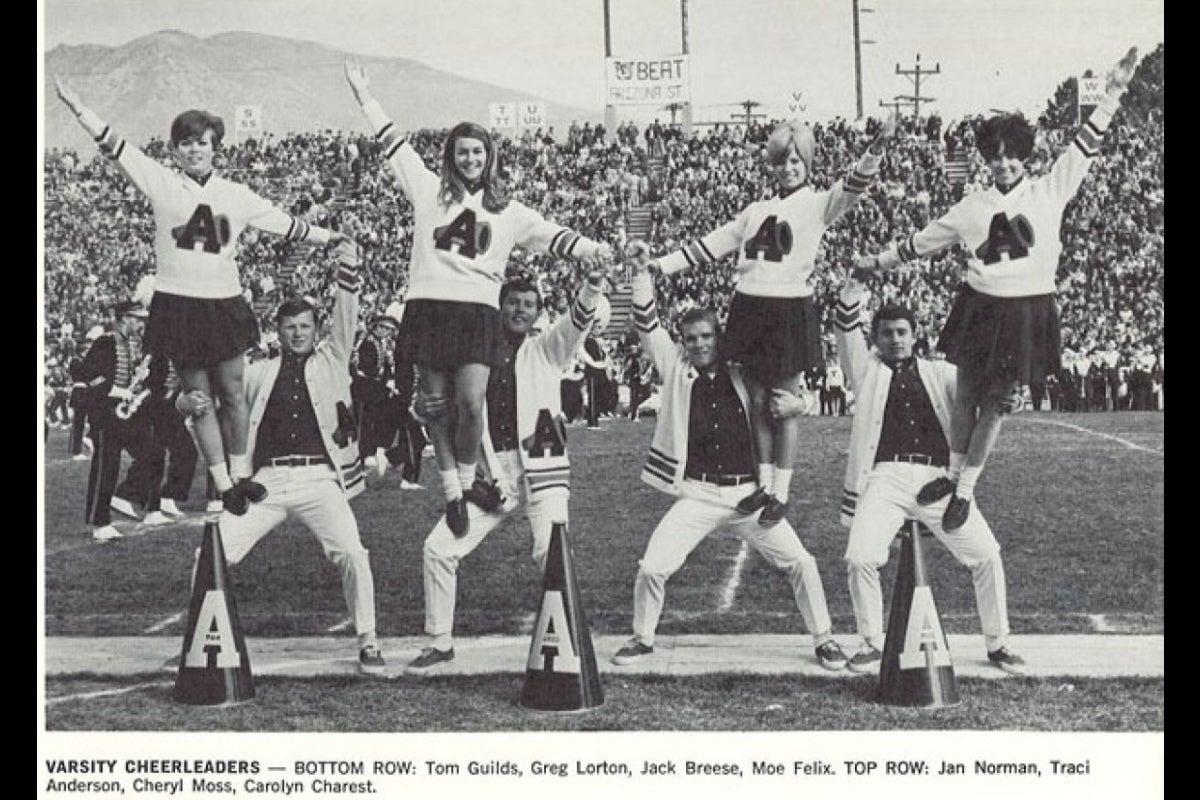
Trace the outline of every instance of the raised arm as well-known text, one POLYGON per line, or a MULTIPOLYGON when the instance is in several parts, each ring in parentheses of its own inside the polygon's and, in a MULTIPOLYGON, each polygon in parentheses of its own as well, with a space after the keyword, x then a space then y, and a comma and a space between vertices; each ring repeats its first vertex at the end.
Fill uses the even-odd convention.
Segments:
POLYGON ((1056 160, 1051 170, 1050 179, 1060 203, 1065 206, 1079 189, 1093 160, 1099 155, 1104 136, 1120 104, 1120 100, 1132 79, 1136 67, 1137 47, 1132 47, 1108 73, 1105 98, 1095 108, 1081 127, 1071 144, 1056 160))
POLYGON ((719 227, 703 237, 686 243, 682 248, 655 261, 650 261, 649 264, 656 267, 665 274, 673 274, 694 267, 713 263, 738 250, 746 238, 745 232, 744 210, 738 217, 719 227))
POLYGON ((335 299, 332 317, 332 330, 330 341, 334 357, 348 364, 353 347, 359 307, 359 291, 362 279, 359 271, 360 259, 357 243, 352 239, 348 238, 338 244, 336 255, 338 266, 336 277, 335 299))
POLYGON ((678 357, 678 347, 659 322, 656 305, 653 279, 649 269, 649 249, 645 242, 635 240, 628 243, 627 254, 633 269, 632 290, 633 315, 638 337, 643 349, 661 376, 666 375, 678 357))
POLYGON ((559 258, 572 259, 586 264, 589 270, 595 268, 606 269, 612 265, 613 253, 611 246, 604 242, 596 242, 564 226, 546 219, 536 211, 518 203, 512 203, 516 221, 514 240, 521 247, 536 252, 549 254, 559 258))
POLYGON ((846 377, 854 391, 859 392, 867 375, 870 360, 869 350, 863 335, 863 314, 869 294, 865 285, 854 276, 852 269, 848 275, 839 296, 835 314, 835 337, 838 346, 839 360, 846 377))
POLYGON ((111 159, 139 190, 153 198, 163 193, 172 173, 160 163, 148 157, 138 148, 130 145, 93 111, 84 104, 77 93, 56 75, 55 83, 58 96, 75 116, 78 122, 93 139, 103 154, 111 159))
POLYGON ((375 137, 381 143, 385 159, 410 202, 428 192, 436 193, 440 185, 439 179, 425 167, 419 155, 410 147, 404 147, 407 140, 371 93, 366 69, 350 58, 345 61, 345 73, 347 81, 375 137))
POLYGON ((314 225, 277 207, 270 201, 257 195, 247 187, 242 187, 245 192, 247 223, 254 227, 286 238, 293 241, 303 241, 322 245, 338 243, 349 239, 345 234, 314 225))
POLYGON ((80 124, 94 139, 98 139, 107 127, 103 120, 84 104, 78 94, 65 83, 57 74, 54 79, 57 95, 68 108, 80 124))
POLYGON ((940 218, 932 222, 920 231, 912 234, 900 241, 892 243, 879 254, 857 257, 853 263, 854 268, 868 271, 885 270, 939 253, 953 246, 961 241, 959 218, 960 202, 940 218))
POLYGON ((894 110, 886 119, 875 137, 848 176, 843 180, 838 181, 830 190, 824 216, 825 225, 831 225, 855 206, 878 172, 887 141, 894 136, 897 126, 896 114, 894 110))
POLYGON ((548 362, 564 371, 570 366, 593 319, 598 302, 601 297, 605 274, 602 270, 592 269, 571 305, 569 313, 563 315, 543 334, 533 339, 529 346, 535 346, 543 349, 548 362))

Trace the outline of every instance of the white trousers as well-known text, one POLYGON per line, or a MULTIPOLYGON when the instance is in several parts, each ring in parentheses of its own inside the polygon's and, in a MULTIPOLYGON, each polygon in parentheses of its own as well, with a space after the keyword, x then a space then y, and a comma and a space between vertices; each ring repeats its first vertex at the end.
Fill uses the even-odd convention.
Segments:
MULTIPOLYGON (((517 451, 504 451, 496 454, 503 476, 501 490, 506 500, 500 510, 488 513, 471 503, 467 504, 470 522, 468 534, 461 538, 454 536, 443 515, 426 539, 423 549, 423 573, 425 608, 425 631, 431 640, 430 645, 440 650, 448 650, 453 644, 453 626, 456 603, 457 571, 460 561, 476 549, 501 522, 521 505, 521 497, 525 495, 524 471, 517 451)), ((525 512, 532 534, 532 558, 541 574, 544 570, 554 522, 567 522, 568 500, 562 493, 554 493, 548 497, 525 498, 525 512)))
POLYGON ((374 587, 368 552, 361 543, 357 521, 339 484, 333 467, 326 464, 301 467, 262 467, 253 478, 267 488, 269 496, 259 503, 250 503, 246 515, 237 516, 225 511, 219 521, 227 563, 238 564, 262 537, 290 518, 299 521, 318 539, 326 556, 339 570, 346 604, 359 638, 376 632, 374 587))
POLYGON ((815 645, 830 637, 831 625, 825 596, 816 561, 805 549, 795 531, 786 519, 769 528, 759 526, 756 515, 741 515, 734 506, 757 488, 754 482, 732 487, 721 487, 698 481, 684 480, 679 497, 653 531, 639 566, 634 589, 633 634, 643 644, 652 646, 664 603, 666 582, 685 562, 690 553, 709 535, 721 529, 733 530, 753 547, 772 565, 786 572, 799 610, 808 631, 813 634, 815 645))
POLYGON ((848 573, 848 581, 858 632, 866 642, 882 650, 884 640, 883 602, 878 570, 888 561, 890 543, 908 519, 916 519, 930 529, 958 561, 971 570, 978 611, 989 651, 1003 646, 1009 633, 1005 576, 998 542, 973 501, 967 521, 961 528, 949 533, 944 530, 941 519, 950 497, 928 506, 920 506, 915 499, 921 486, 945 473, 941 467, 882 462, 874 466, 853 517, 845 559, 848 573))

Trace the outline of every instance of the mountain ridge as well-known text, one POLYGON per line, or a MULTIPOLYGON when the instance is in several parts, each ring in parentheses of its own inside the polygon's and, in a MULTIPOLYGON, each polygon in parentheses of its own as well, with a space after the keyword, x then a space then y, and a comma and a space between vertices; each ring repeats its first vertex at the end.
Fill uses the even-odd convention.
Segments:
POLYGON ((56 96, 53 77, 60 74, 101 117, 136 144, 167 135, 172 118, 187 108, 205 108, 225 119, 229 138, 235 105, 261 105, 264 128, 275 136, 324 130, 366 133, 366 124, 343 77, 343 62, 349 55, 370 69, 373 93, 402 129, 447 127, 466 119, 488 125, 488 104, 518 101, 545 101, 549 125, 561 135, 573 120, 598 122, 603 112, 566 105, 517 90, 459 76, 411 59, 346 53, 326 44, 245 31, 230 31, 203 37, 167 28, 116 46, 89 44, 61 44, 45 53, 45 147, 84 150, 93 145, 56 96))

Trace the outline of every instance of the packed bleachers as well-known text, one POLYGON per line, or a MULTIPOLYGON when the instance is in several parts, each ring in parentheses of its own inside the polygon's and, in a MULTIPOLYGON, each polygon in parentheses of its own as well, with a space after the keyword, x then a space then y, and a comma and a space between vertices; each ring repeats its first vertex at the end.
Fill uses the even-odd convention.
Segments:
MULTIPOLYGON (((1060 384, 1102 360, 1105 370, 1154 371, 1161 385, 1164 343, 1164 174, 1163 49, 1144 57, 1097 163, 1065 214, 1061 233, 1064 245, 1058 284, 1067 358, 1060 384)), ((657 255, 711 230, 772 189, 761 152, 771 124, 720 126, 685 137, 678 129, 656 123, 642 128, 624 122, 609 143, 600 127, 573 125, 559 136, 536 132, 501 141, 501 157, 514 198, 594 238, 621 243, 631 209, 649 210, 649 240, 657 255)), ((151 212, 146 199, 98 153, 51 150, 45 156, 44 268, 47 365, 65 364, 86 330, 104 320, 111 303, 128 296, 140 277, 153 269, 151 212)), ((364 319, 403 295, 410 252, 411 209, 387 171, 375 142, 363 133, 323 131, 224 145, 218 168, 294 213, 326 226, 348 211, 360 221, 366 279, 362 296, 364 319)), ((963 194, 986 186, 988 172, 977 158, 967 160, 964 184, 952 179, 948 164, 973 150, 974 118, 945 123, 933 116, 903 121, 900 135, 891 143, 880 174, 857 208, 826 233, 815 286, 828 320, 841 271, 856 255, 874 252, 940 215, 963 194)), ((251 231, 242 240, 242 284, 264 323, 280 299, 291 292, 324 298, 332 273, 318 252, 251 231)), ((952 250, 923 264, 887 274, 876 288, 874 302, 897 297, 916 307, 922 346, 931 350, 963 273, 963 255, 952 250)), ((836 119, 814 124, 817 145, 813 184, 823 188, 848 172, 879 125, 836 119)), ((692 305, 727 306, 733 281, 732 257, 708 269, 660 279, 661 308, 669 324, 692 305)), ((509 268, 538 274, 552 315, 565 309, 579 273, 573 264, 517 251, 509 268)), ((1043 172, 1076 131, 1054 103, 1043 117, 1031 172, 1043 172)), ((436 171, 443 131, 418 131, 410 140, 436 171)), ((144 146, 147 154, 170 163, 165 142, 155 139, 144 146)), ((1085 406, 1091 394, 1076 386, 1059 392, 1076 391, 1085 406)))

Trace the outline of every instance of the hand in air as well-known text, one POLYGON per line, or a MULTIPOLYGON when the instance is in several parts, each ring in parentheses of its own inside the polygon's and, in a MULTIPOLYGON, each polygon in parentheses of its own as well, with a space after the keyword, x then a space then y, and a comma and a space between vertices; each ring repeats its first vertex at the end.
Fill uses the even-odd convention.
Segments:
POLYGON ((352 58, 347 58, 345 62, 345 74, 347 81, 355 95, 360 101, 369 93, 369 80, 365 68, 360 65, 352 58))
POLYGON ((1108 73, 1106 87, 1107 91, 1115 91, 1123 92, 1128 86, 1131 81, 1136 68, 1137 58, 1137 47, 1131 47, 1122 58, 1108 73))
POLYGON ((54 79, 55 83, 56 91, 60 99, 68 106, 72 113, 78 116, 82 107, 82 102, 80 98, 57 74, 54 79))
MULTIPOLYGON (((869 292, 865 280, 871 273, 869 268, 859 267, 857 262, 862 259, 856 259, 855 264, 846 270, 839 298, 844 304, 851 305, 861 300, 869 292)), ((875 260, 874 256, 865 258, 869 260, 875 260)))
POLYGON ((877 135, 879 139, 886 139, 894 136, 898 127, 898 119, 896 111, 892 110, 884 121, 877 135))
POLYGON ((640 275, 645 273, 648 269, 651 262, 649 245, 644 240, 638 239, 634 239, 629 241, 625 248, 625 255, 626 259, 633 269, 635 275, 640 275))
POLYGON ((872 275, 882 271, 878 255, 856 256, 853 260, 851 266, 846 272, 846 279, 854 278, 861 281, 872 275))

